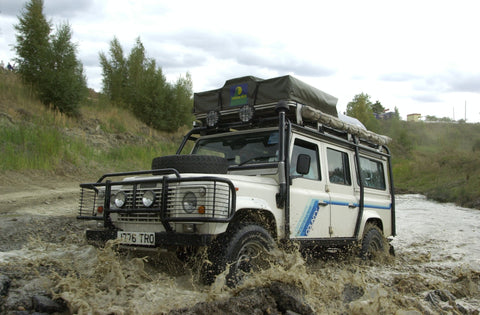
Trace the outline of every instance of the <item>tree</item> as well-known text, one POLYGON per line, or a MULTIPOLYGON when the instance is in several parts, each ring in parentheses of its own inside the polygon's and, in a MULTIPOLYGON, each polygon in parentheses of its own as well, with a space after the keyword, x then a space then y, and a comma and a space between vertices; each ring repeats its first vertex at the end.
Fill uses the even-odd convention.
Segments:
POLYGON ((425 121, 430 122, 452 122, 455 121, 448 117, 439 118, 435 116, 430 115, 426 115, 425 117, 425 121))
POLYGON ((43 73, 47 67, 46 63, 50 47, 49 39, 50 41, 51 24, 46 18, 43 13, 43 0, 30 0, 25 6, 19 19, 19 23, 14 26, 16 32, 16 39, 17 43, 14 47, 18 56, 16 59, 18 66, 18 70, 24 80, 29 83, 36 84, 41 81, 43 73))
POLYGON ((45 72, 45 81, 39 83, 44 102, 47 104, 52 104, 62 112, 74 115, 78 114, 78 105, 86 96, 87 90, 86 79, 83 73, 83 66, 76 57, 76 46, 71 43, 71 38, 72 34, 70 25, 65 23, 59 26, 56 34, 52 37, 51 44, 51 55, 47 63, 48 67, 45 72))
POLYGON ((103 52, 99 54, 103 72, 103 90, 114 103, 129 109, 141 120, 150 126, 160 130, 173 131, 192 120, 191 114, 192 100, 192 83, 189 73, 185 78, 181 78, 173 85, 168 83, 160 67, 157 67, 155 59, 147 58, 144 46, 138 37, 134 46, 127 57, 124 56, 122 47, 115 37, 111 42, 108 58, 103 52))
POLYGON ((372 109, 372 103, 368 94, 361 93, 354 96, 353 100, 347 104, 347 110, 346 114, 357 119, 364 124, 367 129, 374 131, 378 130, 378 122, 374 116, 374 113, 372 109))
POLYGON ((32 0, 25 5, 24 13, 19 18, 19 24, 15 25, 17 42, 15 48, 18 56, 17 61, 19 68, 19 72, 25 81, 32 84, 37 91, 42 102, 48 106, 53 105, 53 107, 69 115, 77 115, 80 102, 85 98, 87 92, 86 78, 83 73, 83 67, 76 55, 76 46, 71 43, 72 32, 69 24, 65 23, 58 26, 56 34, 50 36, 51 26, 43 14, 43 0, 32 0))
POLYGON ((381 114, 385 112, 385 109, 381 103, 377 100, 374 104, 371 105, 372 111, 376 114, 381 114))
POLYGON ((103 92, 113 101, 119 103, 125 98, 124 92, 127 82, 127 66, 122 47, 121 46, 116 36, 110 43, 110 60, 102 51, 99 55, 103 74, 103 92))

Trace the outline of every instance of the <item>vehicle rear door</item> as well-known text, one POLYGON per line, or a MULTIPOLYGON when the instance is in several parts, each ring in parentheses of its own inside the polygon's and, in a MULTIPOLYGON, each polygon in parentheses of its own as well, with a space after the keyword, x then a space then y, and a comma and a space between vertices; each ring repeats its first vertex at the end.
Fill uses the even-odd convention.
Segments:
POLYGON ((349 150, 338 146, 327 144, 325 150, 328 173, 326 180, 327 182, 327 190, 329 194, 329 201, 331 213, 330 237, 337 238, 353 237, 356 223, 359 212, 359 204, 358 199, 354 193, 354 188, 352 183, 353 155, 349 150))

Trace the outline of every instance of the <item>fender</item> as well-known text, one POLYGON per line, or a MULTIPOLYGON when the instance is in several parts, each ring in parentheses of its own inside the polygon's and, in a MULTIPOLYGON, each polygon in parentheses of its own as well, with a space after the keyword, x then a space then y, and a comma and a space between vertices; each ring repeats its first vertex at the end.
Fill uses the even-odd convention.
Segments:
POLYGON ((362 217, 361 224, 361 225, 358 238, 361 239, 362 239, 364 231, 365 226, 367 221, 370 220, 374 219, 375 220, 381 221, 385 229, 385 227, 382 219, 377 212, 369 210, 365 210, 362 217))
POLYGON ((268 210, 269 212, 273 212, 268 202, 263 199, 254 197, 241 196, 237 196, 236 207, 236 211, 240 210, 241 209, 255 209, 268 210))

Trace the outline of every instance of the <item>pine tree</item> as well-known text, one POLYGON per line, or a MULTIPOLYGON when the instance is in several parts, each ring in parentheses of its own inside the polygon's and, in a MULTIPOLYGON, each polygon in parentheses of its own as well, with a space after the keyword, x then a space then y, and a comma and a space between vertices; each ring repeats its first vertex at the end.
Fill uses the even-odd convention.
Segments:
POLYGON ((87 90, 86 83, 86 79, 83 73, 83 66, 76 57, 76 46, 71 43, 71 38, 72 34, 70 25, 65 23, 59 26, 56 33, 51 42, 51 56, 48 62, 48 68, 45 74, 45 87, 40 83, 40 90, 43 96, 43 99, 46 104, 52 104, 62 112, 72 115, 78 114, 78 109, 80 101, 86 97, 87 90))
POLYGON ((47 67, 46 62, 50 48, 50 41, 51 24, 46 18, 43 13, 43 0, 32 0, 26 4, 19 19, 19 23, 13 27, 17 30, 16 37, 17 45, 14 47, 17 53, 18 57, 16 61, 18 65, 18 71, 26 82, 34 84, 38 84, 42 79, 42 75, 47 67))
POLYGON ((51 25, 43 13, 43 0, 32 0, 26 4, 19 20, 19 24, 15 25, 17 42, 15 49, 18 56, 17 61, 19 68, 19 72, 24 80, 30 83, 36 88, 42 102, 48 106, 52 106, 60 111, 69 115, 77 115, 80 102, 85 98, 87 92, 86 78, 83 73, 83 67, 76 55, 76 47, 71 41, 72 33, 70 25, 66 23, 59 26, 56 34, 51 35, 51 25))

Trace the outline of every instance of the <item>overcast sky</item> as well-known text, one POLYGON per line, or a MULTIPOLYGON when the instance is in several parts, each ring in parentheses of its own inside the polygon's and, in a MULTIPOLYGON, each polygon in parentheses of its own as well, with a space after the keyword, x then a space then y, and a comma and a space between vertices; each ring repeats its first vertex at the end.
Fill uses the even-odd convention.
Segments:
MULTIPOLYGON (((145 1, 110 0, 44 0, 46 17, 55 25, 69 21, 73 31, 73 42, 78 45, 78 55, 84 66, 89 86, 99 92, 103 86, 99 61, 99 52, 108 52, 110 41, 116 36, 128 54, 138 36, 144 44, 148 57, 155 59, 171 83, 188 72, 192 75, 194 92, 220 88, 228 78, 252 75, 265 79, 290 74, 338 98, 337 109, 342 112, 355 95, 363 92, 370 95, 372 102, 379 100, 386 109, 398 108, 403 119, 410 113, 463 119, 466 111, 467 122, 480 122, 480 1, 467 1, 386 0, 316 1, 264 1, 260 0, 224 1, 149 0, 145 1)), ((13 28, 26 2, 22 0, 0 0, 0 59, 6 63, 14 59, 15 32, 13 28)))

